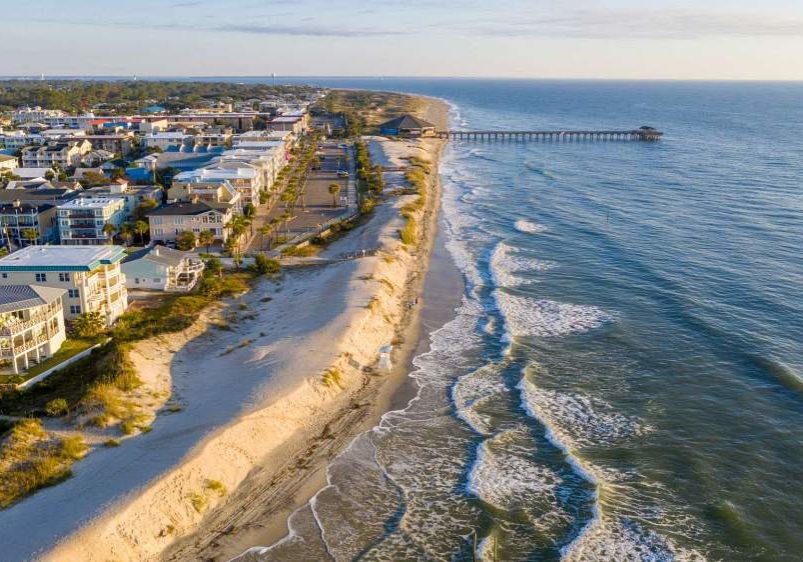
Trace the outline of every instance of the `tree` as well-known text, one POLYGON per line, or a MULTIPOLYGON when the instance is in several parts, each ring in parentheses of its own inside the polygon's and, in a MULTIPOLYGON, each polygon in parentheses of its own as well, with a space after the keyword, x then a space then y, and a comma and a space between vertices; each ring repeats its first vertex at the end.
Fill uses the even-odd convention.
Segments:
POLYGON ((215 276, 219 278, 222 276, 223 267, 221 262, 217 257, 213 257, 206 260, 205 265, 205 269, 208 274, 215 276))
POLYGON ((114 224, 110 223, 106 223, 102 229, 103 233, 108 237, 110 245, 113 242, 114 233, 117 231, 117 227, 114 224))
POLYGON ((256 213, 256 207, 252 204, 254 203, 249 202, 244 206, 243 211, 244 216, 249 218, 253 217, 256 213))
POLYGON ((198 243, 206 248, 207 254, 210 250, 210 246, 214 241, 214 235, 211 230, 205 229, 199 233, 198 238, 198 243))
POLYGON ((81 177, 80 182, 84 188, 104 185, 108 183, 108 178, 102 173, 94 171, 84 172, 81 177))
POLYGON ((133 226, 133 230, 138 234, 140 240, 140 244, 144 246, 144 236, 149 230, 149 223, 143 220, 136 220, 133 226))
POLYGON ((38 238, 38 233, 36 229, 32 228, 25 228, 20 231, 21 237, 28 241, 28 245, 35 245, 38 238))
POLYGON ((121 226, 120 231, 120 237, 122 238, 126 245, 130 245, 131 241, 132 241, 134 236, 133 227, 131 223, 126 222, 121 226))
POLYGON ((123 168, 117 167, 112 171, 111 177, 113 180, 125 178, 125 171, 123 168))
POLYGON ((77 337, 82 338, 91 338, 96 337, 102 333, 105 329, 105 322, 100 313, 95 311, 84 313, 75 318, 72 323, 71 328, 72 333, 77 337))
POLYGON ((150 210, 156 209, 159 205, 159 202, 155 199, 151 197, 144 197, 136 209, 136 217, 140 219, 144 218, 150 210))
POLYGON ((340 184, 336 183, 331 183, 328 188, 328 192, 332 195, 333 201, 333 207, 338 206, 337 201, 337 197, 341 190, 340 184))
POLYGON ((196 237, 195 233, 191 231, 185 230, 178 234, 176 241, 178 249, 185 251, 188 251, 194 249, 196 245, 196 237))

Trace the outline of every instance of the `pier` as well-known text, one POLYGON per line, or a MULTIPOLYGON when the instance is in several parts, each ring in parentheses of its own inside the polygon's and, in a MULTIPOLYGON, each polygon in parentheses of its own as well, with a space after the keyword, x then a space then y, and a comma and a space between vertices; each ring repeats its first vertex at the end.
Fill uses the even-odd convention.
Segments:
POLYGON ((664 133, 650 127, 642 127, 634 130, 605 130, 593 131, 589 130, 563 131, 503 131, 499 130, 473 131, 435 131, 434 136, 441 138, 455 140, 518 140, 525 141, 529 140, 538 141, 659 141, 664 133))

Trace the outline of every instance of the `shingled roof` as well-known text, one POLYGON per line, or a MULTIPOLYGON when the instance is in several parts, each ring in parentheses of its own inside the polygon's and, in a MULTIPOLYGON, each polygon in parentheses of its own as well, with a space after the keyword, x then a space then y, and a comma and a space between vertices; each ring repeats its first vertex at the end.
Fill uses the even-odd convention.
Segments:
POLYGON ((398 130, 407 129, 415 129, 434 128, 435 125, 427 121, 408 114, 391 120, 380 125, 380 129, 394 129, 398 130))

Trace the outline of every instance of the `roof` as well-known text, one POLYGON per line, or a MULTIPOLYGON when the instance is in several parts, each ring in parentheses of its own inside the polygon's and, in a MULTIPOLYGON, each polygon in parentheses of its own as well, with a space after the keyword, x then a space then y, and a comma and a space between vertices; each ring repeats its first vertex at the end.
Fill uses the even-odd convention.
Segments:
POLYGON ((379 125, 380 129, 413 129, 434 128, 435 125, 427 121, 408 114, 391 120, 379 125))
POLYGON ((36 212, 43 212, 55 207, 55 205, 51 203, 38 203, 20 202, 18 206, 11 202, 0 202, 0 214, 4 215, 23 214, 32 214, 36 212))
POLYGON ((150 211, 146 216, 165 216, 188 215, 199 215, 211 211, 219 211, 222 207, 216 203, 215 205, 201 201, 195 203, 191 202, 179 202, 167 205, 150 211))
POLYGON ((0 313, 11 312, 36 306, 41 306, 49 304, 61 297, 67 292, 65 289, 35 285, 20 285, 18 286, 0 286, 0 313))
POLYGON ((59 209, 67 210, 72 209, 95 208, 103 208, 111 205, 121 207, 125 206, 122 198, 115 196, 92 196, 86 197, 84 196, 59 204, 59 209))
POLYGON ((32 179, 35 178, 44 177, 45 174, 50 171, 52 172, 52 168, 36 168, 20 167, 13 170, 12 169, 12 173, 24 179, 28 178, 32 179))
POLYGON ((125 250, 120 246, 113 245, 95 246, 49 246, 29 246, 19 250, 0 259, 0 271, 91 271, 103 265, 109 265, 120 262, 125 256, 125 250))
POLYGON ((0 154, 0 162, 4 162, 13 160, 14 162, 18 159, 14 156, 10 155, 0 154))
POLYGON ((38 188, 36 189, 7 190, 9 189, 0 190, 0 203, 7 202, 11 202, 18 199, 24 202, 63 202, 79 194, 73 190, 63 188, 59 189, 53 188, 38 188))
POLYGON ((169 248, 165 246, 155 245, 128 255, 124 262, 127 263, 143 259, 172 267, 178 267, 184 260, 193 259, 198 259, 196 255, 191 252, 186 252, 169 248))

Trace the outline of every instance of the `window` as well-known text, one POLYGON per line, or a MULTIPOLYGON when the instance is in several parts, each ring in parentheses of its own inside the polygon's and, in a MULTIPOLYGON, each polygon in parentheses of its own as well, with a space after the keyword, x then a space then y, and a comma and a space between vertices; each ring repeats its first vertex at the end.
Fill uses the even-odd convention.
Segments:
POLYGON ((154 283, 161 283, 161 279, 159 278, 154 278, 154 283))
POLYGON ((47 277, 45 273, 36 273, 35 276, 35 281, 38 282, 45 282, 47 281, 47 277))
POLYGON ((8 277, 8 273, 4 273, 6 272, 2 273, 2 277, 3 279, 7 279, 8 277))
POLYGON ((77 289, 68 289, 68 294, 69 298, 79 298, 79 290, 77 289))
POLYGON ((81 314, 81 309, 80 305, 70 305, 70 313, 73 314, 81 314))
POLYGON ((62 282, 69 282, 69 273, 59 273, 59 281, 62 282))

